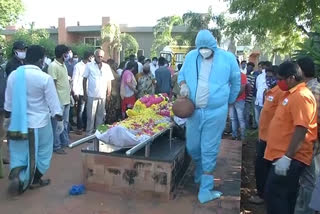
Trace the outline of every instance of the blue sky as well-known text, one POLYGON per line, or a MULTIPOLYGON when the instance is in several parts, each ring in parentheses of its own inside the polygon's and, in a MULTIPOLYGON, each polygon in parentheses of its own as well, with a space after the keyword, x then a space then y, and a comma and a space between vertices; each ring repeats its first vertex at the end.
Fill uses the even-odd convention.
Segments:
POLYGON ((101 16, 110 16, 112 22, 120 24, 127 24, 130 26, 153 26, 160 17, 174 15, 181 15, 187 11, 202 12, 206 12, 209 6, 211 5, 215 14, 218 14, 227 10, 227 4, 222 0, 162 0, 158 1, 146 0, 117 0, 113 1, 107 0, 90 0, 86 1, 82 0, 22 0, 25 7, 25 11, 17 25, 27 25, 33 21, 34 21, 37 28, 40 28, 52 26, 57 26, 58 17, 65 17, 67 26, 77 25, 76 24, 79 20, 81 25, 97 25, 101 24, 101 16))

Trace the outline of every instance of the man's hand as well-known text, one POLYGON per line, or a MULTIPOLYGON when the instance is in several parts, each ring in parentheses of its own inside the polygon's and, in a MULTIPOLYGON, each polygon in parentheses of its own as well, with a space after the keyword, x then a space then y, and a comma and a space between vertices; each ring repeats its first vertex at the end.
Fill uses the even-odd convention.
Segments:
POLYGON ((5 133, 6 131, 7 133, 10 123, 10 118, 4 118, 3 125, 3 127, 2 127, 5 133))
POLYGON ((111 99, 111 95, 107 95, 107 100, 109 103, 111 99))
POLYGON ((183 97, 189 97, 189 88, 186 83, 183 83, 180 87, 180 95, 183 97))
POLYGON ((286 176, 290 166, 291 162, 292 159, 284 155, 284 156, 272 164, 275 166, 275 174, 282 176, 286 176))

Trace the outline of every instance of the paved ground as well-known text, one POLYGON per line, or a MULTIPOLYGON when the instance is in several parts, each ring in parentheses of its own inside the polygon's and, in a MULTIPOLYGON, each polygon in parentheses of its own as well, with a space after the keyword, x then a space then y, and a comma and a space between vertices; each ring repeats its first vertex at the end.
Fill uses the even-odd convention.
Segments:
MULTIPOLYGON (((6 191, 8 183, 7 179, 0 179, 0 214, 8 214, 74 214, 142 214, 146 213, 151 214, 175 214, 179 213, 188 214, 240 214, 241 152, 241 143, 228 140, 223 140, 215 174, 217 189, 224 193, 224 197, 218 200, 202 205, 197 200, 197 186, 193 184, 192 171, 194 166, 190 166, 179 188, 178 194, 176 199, 166 202, 161 202, 154 200, 136 200, 117 195, 105 194, 91 192, 78 196, 68 196, 68 189, 74 184, 80 184, 82 179, 81 146, 68 151, 68 155, 64 156, 54 155, 51 168, 46 176, 51 178, 52 182, 50 186, 35 190, 29 190, 22 195, 13 199, 9 199, 6 194, 6 191)), ((77 137, 71 136, 75 139, 77 137)))

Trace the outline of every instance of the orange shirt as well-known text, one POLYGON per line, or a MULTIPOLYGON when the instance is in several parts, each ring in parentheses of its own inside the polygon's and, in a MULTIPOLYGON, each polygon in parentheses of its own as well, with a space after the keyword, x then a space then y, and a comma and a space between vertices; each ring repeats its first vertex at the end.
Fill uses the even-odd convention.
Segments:
POLYGON ((278 86, 276 86, 266 92, 264 105, 262 110, 261 112, 259 124, 259 139, 264 140, 262 141, 267 141, 268 129, 277 107, 280 101, 282 101, 283 96, 285 92, 281 90, 278 86))
POLYGON ((285 93, 282 100, 278 106, 269 127, 267 139, 267 145, 265 153, 265 159, 272 161, 282 157, 286 153, 289 146, 296 126, 302 126, 308 129, 306 135, 305 139, 301 146, 293 158, 308 165, 311 163, 313 151, 313 144, 317 137, 317 107, 315 99, 311 91, 307 88, 305 83, 301 83, 296 86, 285 93))

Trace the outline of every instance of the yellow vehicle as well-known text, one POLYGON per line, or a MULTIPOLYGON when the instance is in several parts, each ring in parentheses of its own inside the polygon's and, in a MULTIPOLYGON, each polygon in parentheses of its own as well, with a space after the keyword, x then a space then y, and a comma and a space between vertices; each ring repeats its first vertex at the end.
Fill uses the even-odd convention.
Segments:
POLYGON ((166 58, 172 68, 176 70, 177 68, 176 66, 179 64, 184 62, 185 57, 188 52, 195 48, 194 46, 167 46, 160 52, 160 56, 166 58))

